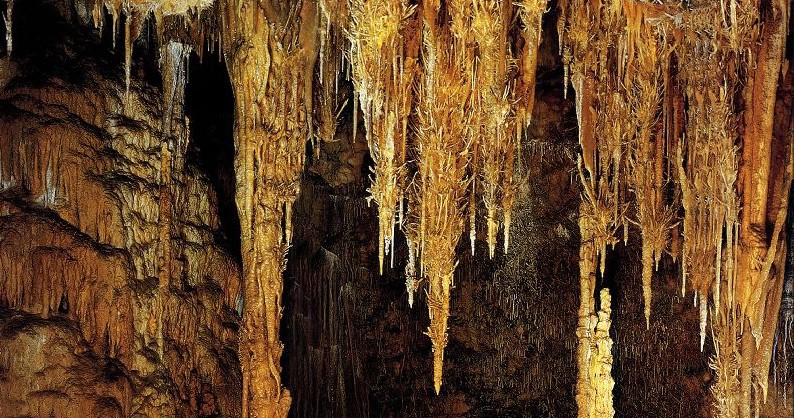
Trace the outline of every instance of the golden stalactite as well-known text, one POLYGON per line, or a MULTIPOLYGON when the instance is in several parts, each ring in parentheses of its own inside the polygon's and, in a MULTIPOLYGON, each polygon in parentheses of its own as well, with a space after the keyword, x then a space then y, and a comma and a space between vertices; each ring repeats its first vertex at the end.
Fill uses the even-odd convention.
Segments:
MULTIPOLYGON (((518 57, 518 64, 520 75, 519 81, 514 91, 514 95, 518 102, 516 106, 516 120, 520 130, 528 127, 531 121, 535 98, 536 73, 538 57, 538 50, 541 42, 542 18, 547 9, 548 0, 527 0, 515 3, 521 23, 521 35, 523 46, 518 57)), ((520 146, 519 140, 516 146, 520 146)))
MULTIPOLYGON (((536 76, 539 46, 541 42, 542 18, 547 8, 548 0, 527 0, 515 3, 521 23, 521 34, 523 46, 518 55, 517 62, 519 76, 512 94, 515 105, 515 147, 515 157, 519 164, 519 171, 523 168, 520 166, 522 133, 529 127, 534 109, 536 76)), ((504 233, 504 250, 506 253, 509 245, 512 218, 512 209, 515 199, 517 181, 512 177, 514 172, 512 156, 508 156, 508 160, 505 168, 506 178, 502 202, 504 233)))
POLYGON ((667 246, 668 236, 673 223, 674 214, 671 208, 664 205, 665 192, 664 149, 663 126, 659 123, 662 100, 663 70, 667 65, 671 49, 667 39, 668 26, 660 25, 654 28, 643 22, 641 13, 626 7, 634 13, 627 15, 627 42, 633 46, 625 48, 636 52, 629 56, 626 71, 626 95, 631 114, 631 126, 628 138, 628 163, 627 172, 628 182, 636 197, 637 222, 642 233, 642 274, 644 309, 646 328, 650 327, 652 292, 651 285, 653 271, 657 268, 661 257, 667 246))
POLYGON ((222 3, 224 50, 235 96, 235 152, 236 200, 241 226, 244 307, 240 337, 240 356, 243 373, 243 417, 286 417, 291 401, 289 391, 281 385, 281 357, 283 346, 279 339, 282 302, 284 259, 292 237, 291 210, 299 192, 300 178, 303 169, 305 144, 310 135, 310 119, 308 102, 312 101, 312 78, 318 51, 317 40, 318 10, 315 2, 271 2, 267 0, 239 0, 222 3))
POLYGON ((383 271, 384 257, 390 254, 393 260, 396 225, 401 225, 405 183, 405 167, 408 134, 407 123, 412 101, 412 89, 416 68, 419 35, 416 31, 418 26, 407 21, 414 17, 415 6, 410 6, 406 0, 379 0, 369 1, 353 0, 350 5, 350 58, 354 84, 358 95, 354 99, 361 108, 370 153, 375 164, 372 170, 374 175, 369 191, 378 208, 379 218, 379 261, 381 275, 383 271))
POLYGON ((418 206, 418 229, 421 237, 420 252, 420 267, 428 279, 427 299, 430 321, 427 333, 432 342, 434 362, 434 385, 436 393, 440 391, 442 383, 444 351, 447 344, 447 331, 454 272, 457 264, 455 251, 465 226, 466 184, 468 157, 468 144, 469 116, 466 111, 471 89, 465 73, 461 71, 460 55, 450 32, 436 26, 425 14, 423 61, 427 69, 422 76, 417 113, 417 125, 416 142, 418 173, 416 190, 422 190, 416 199, 418 206))
MULTIPOLYGON (((498 232, 506 219, 510 223, 510 211, 514 200, 515 186, 513 176, 514 152, 516 147, 515 120, 511 106, 510 87, 508 83, 508 62, 510 58, 507 48, 508 42, 507 38, 512 6, 509 1, 495 0, 473 0, 471 7, 471 33, 478 52, 476 56, 477 64, 474 68, 474 82, 476 95, 472 103, 473 111, 477 116, 477 131, 473 134, 476 138, 478 151, 478 170, 480 174, 480 185, 486 218, 487 238, 490 258, 494 258, 498 232)), ((504 233, 506 246, 509 241, 509 231, 505 228, 504 233)))

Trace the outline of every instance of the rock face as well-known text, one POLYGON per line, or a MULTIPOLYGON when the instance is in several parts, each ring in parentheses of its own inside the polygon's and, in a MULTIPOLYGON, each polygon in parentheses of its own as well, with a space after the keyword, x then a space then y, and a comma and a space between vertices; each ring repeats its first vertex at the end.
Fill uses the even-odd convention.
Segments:
POLYGON ((116 66, 96 36, 77 25, 71 26, 45 5, 17 5, 17 16, 38 16, 56 27, 40 35, 20 17, 18 48, 14 52, 25 56, 14 73, 4 73, 5 86, 0 94, 0 183, 2 190, 0 226, 0 304, 5 308, 37 315, 42 320, 20 319, 11 312, 2 343, 5 377, 0 383, 1 403, 12 416, 46 416, 48 408, 64 416, 81 416, 81 411, 97 411, 94 416, 229 416, 240 415, 239 374, 236 356, 237 302, 240 272, 238 263, 216 241, 219 223, 215 192, 204 174, 184 161, 189 136, 180 94, 167 97, 144 83, 133 83, 127 95, 116 66), (115 365, 114 379, 91 379, 92 374, 108 374, 106 363, 115 365), (15 388, 47 387, 29 396, 15 388), (53 366, 63 367, 66 379, 49 370, 53 366), (85 398, 84 410, 68 402, 85 398))
POLYGON ((131 381, 125 374, 124 366, 115 361, 96 357, 89 346, 84 343, 81 332, 69 323, 60 319, 45 320, 32 315, 3 313, 0 334, 3 339, 3 350, 0 356, 0 366, 2 381, 14 383, 3 387, 3 416, 80 416, 87 413, 93 416, 120 417, 129 416, 129 397, 131 393, 131 381))

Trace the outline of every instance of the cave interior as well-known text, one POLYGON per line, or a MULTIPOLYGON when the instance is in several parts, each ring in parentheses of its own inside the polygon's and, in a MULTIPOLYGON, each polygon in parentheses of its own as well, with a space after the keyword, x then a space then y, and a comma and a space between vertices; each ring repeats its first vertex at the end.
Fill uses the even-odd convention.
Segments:
POLYGON ((1 0, 0 51, 0 418, 47 417, 624 417, 739 418, 794 417, 794 74, 793 2, 786 0, 1 0))

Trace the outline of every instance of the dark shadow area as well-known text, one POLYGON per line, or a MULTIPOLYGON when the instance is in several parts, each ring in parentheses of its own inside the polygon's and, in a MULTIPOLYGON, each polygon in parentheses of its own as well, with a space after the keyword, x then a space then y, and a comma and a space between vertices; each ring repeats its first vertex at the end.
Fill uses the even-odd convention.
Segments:
POLYGON ((216 240, 241 264, 240 245, 240 224, 235 202, 234 149, 233 127, 234 123, 234 98, 231 84, 224 61, 216 53, 205 52, 201 62, 196 54, 192 54, 188 66, 188 80, 185 93, 185 109, 189 122, 190 136, 187 154, 187 162, 198 167, 208 178, 217 196, 220 230, 216 232, 216 240))

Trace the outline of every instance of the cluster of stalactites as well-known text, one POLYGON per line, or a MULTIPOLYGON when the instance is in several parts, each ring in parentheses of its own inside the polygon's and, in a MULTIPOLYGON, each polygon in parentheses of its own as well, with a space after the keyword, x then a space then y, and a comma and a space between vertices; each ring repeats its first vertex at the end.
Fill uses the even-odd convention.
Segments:
POLYGON ((485 208, 487 240, 490 257, 494 257, 499 229, 503 230, 503 249, 508 251, 512 212, 518 184, 515 164, 520 155, 521 135, 530 122, 534 104, 535 80, 538 47, 540 42, 542 17, 546 9, 546 0, 512 2, 504 0, 448 1, 451 17, 451 30, 459 43, 463 70, 472 75, 472 128, 469 132, 470 140, 470 171, 474 174, 469 189, 469 236, 472 253, 474 253, 476 234, 476 211, 480 200, 485 208), (508 47, 511 43, 510 24, 518 20, 522 47, 514 51, 508 47))
POLYGON ((694 291, 700 314, 701 350, 705 341, 707 322, 710 316, 715 355, 710 362, 717 376, 712 388, 719 416, 750 416, 753 405, 766 398, 769 368, 782 289, 782 244, 780 233, 783 226, 792 168, 791 143, 781 172, 771 172, 772 122, 789 4, 774 1, 765 19, 755 2, 734 1, 724 10, 712 4, 701 18, 690 21, 690 33, 700 34, 685 38, 685 53, 679 54, 687 104, 686 144, 677 148, 678 178, 684 212, 683 225, 682 294, 688 287, 694 291), (739 93, 745 97, 744 110, 740 113, 733 102, 739 93), (720 38, 729 40, 726 46, 717 49, 714 41, 720 38), (764 229, 770 220, 774 226, 771 236, 764 229), (743 113, 742 137, 736 133, 743 113), (712 68, 726 68, 732 71, 714 72, 712 68), (758 31, 760 20, 765 20, 763 31, 758 31), (779 265, 781 271, 773 272, 773 264, 779 265))
POLYGON ((406 283, 409 304, 413 305, 414 294, 425 277, 428 283, 428 300, 431 322, 428 332, 434 347, 434 372, 436 391, 440 389, 453 274, 457 264, 455 250, 468 220, 472 250, 476 236, 476 210, 481 202, 486 211, 489 254, 494 257, 498 230, 503 226, 505 252, 508 247, 512 208, 517 187, 514 171, 522 132, 529 122, 533 109, 535 76, 542 15, 546 10, 546 0, 511 1, 507 0, 448 0, 443 9, 437 0, 414 6, 403 0, 350 1, 349 56, 356 93, 354 108, 361 107, 368 144, 374 161, 371 196, 379 208, 379 257, 381 273, 386 255, 394 258, 395 228, 404 229, 410 252, 406 283), (509 25, 517 23, 522 41, 516 51, 508 47, 512 42, 509 25), (416 114, 416 130, 408 127, 409 116, 416 114), (407 164, 408 155, 416 158, 407 164))
MULTIPOLYGON (((217 0, 88 0, 92 6, 91 15, 94 26, 102 31, 105 21, 105 13, 110 14, 112 47, 116 48, 117 39, 121 37, 123 47, 125 83, 127 94, 130 88, 133 44, 143 32, 149 21, 153 26, 158 45, 166 45, 175 41, 188 46, 202 59, 206 50, 222 56, 223 38, 228 32, 222 22, 222 2, 217 0)), ((265 1, 262 8, 268 10, 272 9, 265 6, 265 1)), ((164 59, 161 54, 160 63, 164 63, 164 59)), ((161 68, 163 72, 168 70, 161 68)))
POLYGON ((405 166, 407 149, 408 119, 411 108, 412 94, 417 58, 419 36, 411 36, 405 33, 408 29, 416 30, 416 25, 409 25, 409 19, 416 9, 404 0, 375 0, 371 1, 352 1, 350 11, 350 56, 354 82, 357 92, 356 104, 360 105, 370 153, 374 162, 372 182, 369 191, 378 208, 379 216, 379 265, 382 274, 385 255, 391 254, 393 264, 396 225, 402 226, 403 206, 406 172, 405 166))
POLYGON ((672 127, 661 117, 666 86, 669 81, 669 65, 672 48, 669 22, 653 20, 662 12, 650 5, 631 1, 610 1, 602 5, 572 1, 562 3, 559 27, 566 82, 570 79, 576 94, 576 106, 582 152, 580 176, 584 191, 582 216, 588 219, 584 226, 590 229, 599 255, 602 276, 607 247, 617 242, 616 232, 622 228, 624 242, 628 237, 628 225, 636 222, 642 232, 643 290, 646 324, 650 324, 652 272, 666 248, 669 232, 674 223, 674 211, 665 202, 669 173, 665 165, 665 153, 673 136, 672 127), (637 199, 630 205, 627 191, 632 192, 637 199), (615 124, 616 120, 628 122, 615 124), (633 219, 626 213, 634 213, 633 219))
POLYGON ((668 245, 670 229, 674 229, 672 255, 679 255, 677 213, 683 208, 682 290, 693 289, 699 309, 702 348, 710 310, 719 352, 713 364, 737 369, 720 371, 716 396, 734 396, 729 376, 740 373, 742 402, 722 400, 722 405, 737 404, 746 412, 753 385, 765 393, 772 333, 776 325, 778 282, 771 267, 780 256, 779 245, 791 168, 790 155, 777 178, 770 178, 773 109, 790 4, 774 0, 763 16, 756 1, 729 0, 705 3, 684 9, 674 2, 649 3, 631 0, 591 1, 570 0, 561 2, 560 36, 566 81, 570 78, 576 93, 576 105, 582 151, 580 174, 584 191, 581 212, 582 238, 588 237, 601 257, 607 245, 616 241, 614 234, 622 224, 626 239, 628 222, 638 224, 642 237, 643 289, 646 323, 650 324, 651 274, 668 245), (743 130, 735 99, 741 93, 744 97, 743 130), (775 227, 770 237, 763 226, 771 218, 775 227), (751 331, 757 344, 736 344, 737 340, 747 341, 751 331), (769 195, 780 197, 780 202, 767 203, 769 195))
POLYGON ((392 255, 396 228, 403 228, 410 169, 406 167, 406 159, 413 141, 408 128, 408 119, 419 102, 411 93, 420 72, 429 70, 432 64, 417 68, 418 40, 422 38, 422 24, 447 26, 460 46, 461 70, 473 79, 476 95, 470 106, 475 127, 468 132, 471 142, 470 172, 477 174, 470 184, 468 210, 472 250, 476 234, 476 209, 481 201, 486 211, 487 233, 490 257, 494 257, 499 229, 504 230, 504 250, 508 248, 512 208, 516 193, 515 162, 520 145, 520 136, 530 120, 534 101, 534 84, 542 16, 546 9, 546 0, 513 2, 504 0, 446 1, 442 17, 440 2, 424 2, 421 7, 421 17, 414 6, 403 0, 351 1, 350 14, 350 57, 354 83, 358 92, 356 106, 361 106, 367 138, 375 163, 370 191, 379 211, 379 258, 382 271, 385 256, 392 255), (509 32, 511 22, 518 22, 522 48, 514 51, 507 47, 512 41, 509 32))
MULTIPOLYGON (((658 266, 662 253, 666 250, 669 233, 674 221, 674 212, 665 202, 669 173, 665 169, 665 150, 671 137, 670 127, 660 116, 663 100, 665 77, 669 72, 669 57, 671 47, 667 40, 669 26, 660 24, 654 28, 640 23, 633 40, 635 53, 626 72, 627 100, 632 114, 628 143, 628 171, 629 185, 636 197, 636 218, 642 234, 642 276, 645 320, 648 328, 650 320, 652 292, 651 288, 652 272, 658 266)), ((641 19, 643 15, 636 13, 626 19, 641 19)), ((628 36, 635 35, 629 30, 628 36)))
POLYGON ((405 229, 409 250, 406 286, 410 305, 423 279, 427 278, 431 323, 428 334, 433 342, 435 387, 438 392, 441 384, 443 352, 446 345, 450 297, 456 260, 455 250, 466 225, 461 219, 467 218, 473 253, 476 234, 476 209, 481 204, 485 207, 489 255, 494 257, 499 228, 504 230, 504 250, 508 248, 512 208, 517 188, 515 173, 521 134, 530 121, 533 106, 535 77, 542 16, 546 9, 546 0, 512 2, 508 0, 456 0, 424 2, 417 8, 402 0, 356 1, 350 3, 350 60, 356 93, 356 108, 360 105, 368 142, 375 163, 370 193, 379 210, 379 260, 382 273, 385 256, 394 256, 395 228, 405 229), (513 41, 509 31, 515 23, 522 40, 517 51, 508 47, 513 41), (416 116, 416 129, 409 129, 408 122, 412 115, 416 116), (407 164, 408 155, 417 157, 407 164))
POLYGON ((695 304, 700 303, 700 335, 701 351, 705 341, 708 312, 708 296, 713 293, 714 313, 719 315, 723 301, 728 305, 724 307, 730 311, 735 304, 735 268, 738 242, 739 198, 736 184, 738 173, 738 148, 735 144, 735 116, 732 109, 731 97, 734 86, 732 80, 726 80, 707 69, 722 63, 708 56, 719 56, 719 52, 706 50, 689 56, 683 63, 686 67, 686 84, 685 94, 688 105, 686 131, 687 139, 685 153, 681 144, 676 151, 677 180, 681 191, 681 203, 684 209, 682 259, 682 296, 686 293, 687 286, 695 292, 695 304), (721 295, 723 278, 727 284, 726 293, 721 295))

